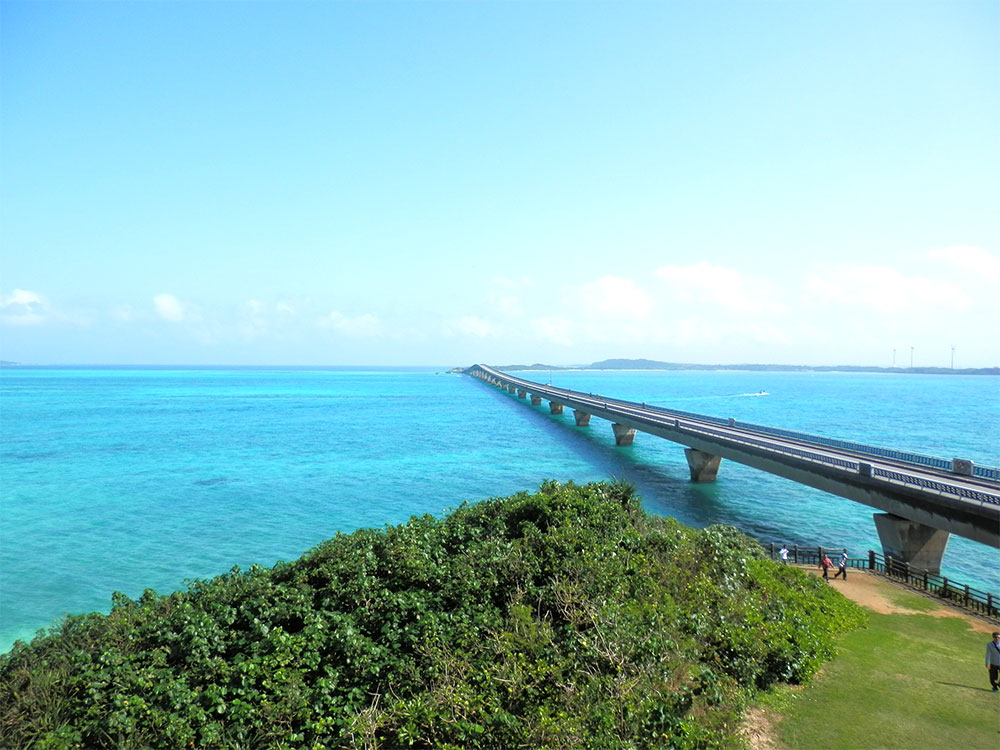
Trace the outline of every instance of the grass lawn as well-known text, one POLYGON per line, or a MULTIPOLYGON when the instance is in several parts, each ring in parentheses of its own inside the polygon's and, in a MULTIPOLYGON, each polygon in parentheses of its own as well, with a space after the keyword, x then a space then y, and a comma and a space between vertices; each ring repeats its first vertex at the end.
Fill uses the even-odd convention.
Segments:
POLYGON ((958 750, 1000 750, 1000 693, 991 693, 983 656, 991 635, 971 630, 966 619, 919 614, 938 607, 930 599, 897 589, 890 594, 894 604, 913 610, 913 614, 870 614, 870 627, 847 635, 839 642, 839 654, 807 688, 780 688, 766 698, 766 705, 781 715, 771 734, 777 745, 794 750, 820 748, 840 750, 913 750, 943 748, 958 750))

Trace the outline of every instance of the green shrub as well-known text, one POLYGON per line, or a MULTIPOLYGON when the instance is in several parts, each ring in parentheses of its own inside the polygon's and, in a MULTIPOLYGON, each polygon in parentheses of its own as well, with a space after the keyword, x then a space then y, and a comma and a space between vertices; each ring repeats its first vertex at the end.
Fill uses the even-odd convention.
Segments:
POLYGON ((538 492, 462 506, 444 518, 416 517, 405 525, 335 536, 292 563, 228 573, 164 597, 147 590, 137 602, 116 592, 110 614, 77 616, 0 658, 0 737, 12 748, 180 748, 481 747, 712 748, 732 746, 739 712, 755 691, 778 681, 803 682, 833 653, 832 635, 863 623, 861 610, 813 577, 767 560, 758 544, 731 528, 713 527, 699 531, 643 513, 630 487, 619 482, 576 486, 546 481, 538 492))

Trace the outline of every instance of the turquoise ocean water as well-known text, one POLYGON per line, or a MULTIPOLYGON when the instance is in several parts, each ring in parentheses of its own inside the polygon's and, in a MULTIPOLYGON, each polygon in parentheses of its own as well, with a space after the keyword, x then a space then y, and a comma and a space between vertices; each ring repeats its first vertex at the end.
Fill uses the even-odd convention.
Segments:
MULTIPOLYGON (((19 368, 0 369, 0 652, 68 612, 108 611, 113 590, 135 597, 148 587, 164 593, 232 568, 290 560, 335 533, 399 523, 418 513, 440 514, 462 503, 536 488, 546 478, 581 482, 618 477, 636 485, 648 512, 674 516, 691 525, 732 524, 765 541, 848 547, 853 557, 878 546, 870 508, 724 460, 717 483, 692 485, 681 446, 639 432, 634 447, 616 448, 609 423, 595 418, 589 428, 576 428, 571 412, 558 417, 469 377, 428 369, 309 369, 19 368)), ((1000 378, 979 376, 721 371, 643 372, 554 371, 522 374, 557 386, 943 457, 962 457, 993 466, 1000 464, 1000 378)), ((996 550, 952 536, 942 573, 1000 594, 996 550)))

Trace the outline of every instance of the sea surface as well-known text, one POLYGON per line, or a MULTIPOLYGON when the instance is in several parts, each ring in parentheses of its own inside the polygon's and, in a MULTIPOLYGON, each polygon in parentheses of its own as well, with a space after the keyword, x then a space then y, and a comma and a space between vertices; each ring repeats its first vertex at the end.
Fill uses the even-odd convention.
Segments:
MULTIPOLYGON (((725 460, 716 483, 691 484, 682 446, 638 432, 634 446, 617 449, 609 422, 595 418, 589 428, 576 428, 571 412, 559 417, 470 377, 433 369, 268 368, 1 368, 0 377, 0 653, 68 613, 108 611, 114 590, 136 597, 149 587, 163 594, 239 567, 294 559, 324 539, 360 528, 399 524, 416 514, 443 514, 462 503, 533 490, 545 479, 582 482, 619 477, 635 485, 648 512, 673 516, 691 525, 731 524, 764 541, 848 548, 853 557, 879 547, 870 508, 725 460)), ((960 457, 1000 466, 1000 378, 988 376, 720 371, 538 371, 518 375, 562 387, 947 458, 960 457)), ((941 573, 978 588, 1000 593, 997 550, 952 536, 941 573)))

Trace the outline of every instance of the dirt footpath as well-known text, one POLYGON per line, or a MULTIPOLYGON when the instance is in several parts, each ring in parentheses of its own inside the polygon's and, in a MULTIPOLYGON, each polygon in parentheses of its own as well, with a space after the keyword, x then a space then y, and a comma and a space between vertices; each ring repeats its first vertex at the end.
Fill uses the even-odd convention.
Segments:
MULTIPOLYGON (((830 585, 835 587, 845 596, 859 604, 877 613, 885 614, 906 613, 915 613, 915 610, 897 605, 890 599, 890 593, 895 590, 908 590, 918 595, 925 596, 922 592, 907 589, 884 578, 859 569, 848 569, 848 580, 831 578, 830 585)), ((956 617, 965 620, 975 632, 992 633, 1000 627, 963 610, 953 607, 928 595, 927 600, 937 605, 933 610, 919 612, 937 617, 956 617)), ((820 569, 802 567, 809 573, 820 576, 820 569)))

